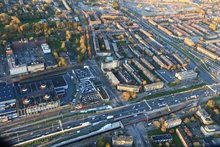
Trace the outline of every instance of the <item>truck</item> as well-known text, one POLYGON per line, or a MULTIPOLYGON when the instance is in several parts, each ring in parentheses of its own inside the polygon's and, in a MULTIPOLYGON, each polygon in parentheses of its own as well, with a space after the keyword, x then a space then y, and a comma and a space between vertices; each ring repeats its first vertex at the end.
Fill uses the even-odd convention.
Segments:
POLYGON ((80 124, 82 125, 80 126, 88 126, 92 124, 89 122, 85 122, 80 124))
POLYGON ((115 117, 112 115, 110 115, 105 118, 107 119, 111 119, 115 117))

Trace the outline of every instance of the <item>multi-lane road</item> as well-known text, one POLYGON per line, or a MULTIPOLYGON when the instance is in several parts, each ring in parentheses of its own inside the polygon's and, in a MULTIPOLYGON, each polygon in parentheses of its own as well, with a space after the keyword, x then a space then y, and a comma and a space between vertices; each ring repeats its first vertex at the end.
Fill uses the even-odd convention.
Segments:
MULTIPOLYGON (((61 131, 63 129, 68 129, 73 128, 79 126, 84 122, 89 122, 92 124, 97 124, 97 122, 101 122, 99 125, 103 124, 111 123, 116 120, 124 122, 125 125, 127 120, 132 123, 131 118, 127 119, 124 118, 131 116, 133 121, 136 121, 135 116, 140 119, 144 115, 135 115, 137 114, 141 114, 149 112, 152 113, 163 108, 170 107, 174 105, 179 104, 186 102, 190 100, 192 96, 198 98, 208 98, 213 97, 213 95, 217 94, 217 91, 220 91, 220 86, 217 84, 209 86, 211 88, 206 87, 192 91, 185 92, 163 97, 159 97, 159 98, 146 101, 142 101, 137 103, 114 108, 111 110, 106 111, 101 113, 84 115, 84 117, 80 116, 75 116, 75 112, 70 112, 66 114, 60 118, 62 125, 62 129, 58 118, 56 121, 45 121, 45 123, 41 123, 37 124, 20 126, 11 129, 2 133, 2 136, 9 137, 9 140, 15 143, 21 142, 42 136, 61 131), (114 116, 113 119, 107 119, 107 116, 114 116)), ((89 131, 92 126, 84 128, 84 131, 89 131)))

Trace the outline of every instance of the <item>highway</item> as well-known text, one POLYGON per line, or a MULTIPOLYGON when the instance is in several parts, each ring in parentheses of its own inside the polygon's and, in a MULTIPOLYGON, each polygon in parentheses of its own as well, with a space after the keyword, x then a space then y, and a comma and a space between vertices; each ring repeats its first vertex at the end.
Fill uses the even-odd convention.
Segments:
MULTIPOLYGON (((142 101, 137 103, 132 104, 119 107, 116 107, 111 110, 101 113, 93 114, 89 114, 83 118, 81 115, 81 117, 73 116, 74 112, 70 112, 68 113, 64 116, 65 118, 61 120, 62 124, 62 128, 65 129, 73 128, 80 125, 84 122, 96 123, 102 121, 104 121, 102 123, 111 123, 115 121, 123 120, 123 124, 127 125, 134 120, 133 124, 137 121, 133 116, 136 114, 140 114, 148 112, 152 113, 157 110, 163 109, 167 106, 171 107, 173 105, 180 104, 180 103, 188 101, 192 97, 190 96, 195 95, 199 97, 197 98, 211 97, 215 94, 217 94, 213 91, 220 91, 220 89, 219 85, 211 85, 212 89, 212 90, 207 87, 203 87, 207 90, 202 89, 198 89, 194 91, 190 91, 186 93, 173 95, 174 96, 159 97, 159 98, 146 101, 142 101), (107 116, 110 116, 113 115, 115 119, 110 119, 106 122, 107 116), (126 116, 128 119, 127 119, 129 123, 126 123, 126 116), (129 117, 132 117, 132 121, 131 121, 129 117)), ((14 133, 11 137, 10 135, 9 141, 13 141, 14 144, 24 141, 32 139, 38 137, 56 132, 61 130, 60 124, 56 121, 45 121, 45 123, 41 124, 36 124, 28 126, 24 125, 23 127, 22 125, 16 128, 12 129, 8 131, 1 135, 7 137, 7 133, 14 132, 32 132, 30 133, 24 133, 18 134, 20 133, 14 133)), ((146 116, 144 115, 137 115, 136 117, 140 119, 144 119, 144 117, 146 121, 146 116)), ((86 128, 87 132, 90 128, 86 128)))

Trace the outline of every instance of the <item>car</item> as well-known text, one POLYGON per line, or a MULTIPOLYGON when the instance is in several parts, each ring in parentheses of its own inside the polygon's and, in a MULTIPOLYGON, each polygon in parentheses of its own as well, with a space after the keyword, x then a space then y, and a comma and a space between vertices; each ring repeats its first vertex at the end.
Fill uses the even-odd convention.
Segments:
POLYGON ((152 124, 153 123, 148 123, 147 126, 151 126, 152 124))

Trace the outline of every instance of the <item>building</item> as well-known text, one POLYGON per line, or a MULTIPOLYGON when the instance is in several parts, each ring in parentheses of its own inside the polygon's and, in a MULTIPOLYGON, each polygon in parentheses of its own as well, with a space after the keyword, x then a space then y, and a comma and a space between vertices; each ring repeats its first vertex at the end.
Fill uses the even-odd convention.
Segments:
POLYGON ((203 124, 208 125, 212 124, 213 122, 213 121, 206 111, 205 109, 201 109, 197 111, 196 114, 200 119, 203 124))
POLYGON ((144 89, 145 91, 149 91, 161 89, 164 87, 164 82, 155 82, 157 83, 148 84, 144 86, 144 89))
POLYGON ((133 142, 133 137, 131 136, 126 136, 122 135, 118 136, 114 135, 112 138, 112 145, 117 146, 132 146, 133 142))
POLYGON ((166 119, 165 124, 167 129, 175 127, 181 124, 182 122, 183 121, 179 118, 172 118, 167 120, 166 119))
POLYGON ((151 136, 151 140, 156 143, 168 142, 172 142, 173 140, 172 136, 169 134, 164 134, 160 135, 155 135, 151 136))
POLYGON ((26 39, 24 39, 20 41, 15 41, 11 43, 6 45, 6 55, 10 73, 10 75, 17 75, 42 71, 48 68, 52 67, 56 67, 57 63, 53 57, 51 53, 51 49, 49 47, 45 42, 45 39, 40 39, 40 38, 33 41, 29 41, 26 39))
POLYGON ((39 80, 35 81, 25 82, 21 82, 15 83, 15 94, 17 99, 16 103, 17 107, 18 115, 22 116, 35 114, 40 112, 47 111, 49 110, 59 108, 61 99, 65 96, 65 91, 68 87, 68 86, 63 76, 57 76, 55 77, 49 77, 46 79, 39 80))
POLYGON ((120 82, 116 76, 111 72, 107 72, 106 74, 109 80, 111 81, 112 85, 116 86, 116 85, 120 84, 120 82))
POLYGON ((187 80, 196 78, 198 74, 194 71, 192 70, 187 70, 185 71, 176 73, 175 76, 177 78, 180 80, 187 80))
POLYGON ((193 146, 187 135, 182 128, 183 127, 180 127, 176 129, 176 132, 178 136, 183 144, 184 147, 192 147, 193 146))
POLYGON ((16 104, 16 98, 15 100, 13 85, 11 84, 4 83, 0 83, 0 90, 1 88, 0 93, 0 122, 2 122, 10 120, 17 117, 16 104))
POLYGON ((139 92, 140 90, 140 86, 132 85, 123 84, 119 84, 118 86, 117 84, 117 88, 119 91, 123 91, 134 92, 139 92))
POLYGON ((206 137, 212 136, 215 135, 220 134, 220 129, 219 125, 215 124, 211 124, 213 125, 209 125, 201 126, 200 131, 201 129, 201 131, 205 136, 206 137))
POLYGON ((121 63, 117 60, 112 60, 112 61, 104 63, 101 63, 101 68, 103 71, 107 70, 111 70, 116 68, 119 67, 119 63, 121 63))
POLYGON ((32 72, 30 73, 35 72, 46 70, 45 69, 45 64, 44 63, 34 64, 33 63, 28 65, 27 64, 27 68, 28 72, 32 72))
POLYGON ((89 24, 92 25, 97 25, 101 24, 101 21, 98 16, 97 16, 95 12, 89 12, 87 13, 87 17, 89 20, 89 24))

